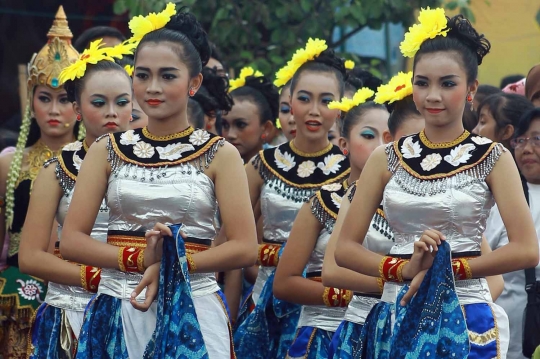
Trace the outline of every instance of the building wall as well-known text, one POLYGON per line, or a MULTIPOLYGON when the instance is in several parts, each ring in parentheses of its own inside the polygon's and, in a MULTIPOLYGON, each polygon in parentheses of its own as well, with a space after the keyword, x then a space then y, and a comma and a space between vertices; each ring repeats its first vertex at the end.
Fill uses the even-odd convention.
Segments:
POLYGON ((479 32, 484 33, 486 37, 491 43, 492 47, 491 51, 485 58, 483 63, 480 67, 479 76, 480 83, 499 86, 501 80, 504 76, 512 74, 521 74, 525 75, 534 64, 540 63, 540 27, 536 21, 535 17, 540 8, 540 0, 490 0, 488 5, 485 0, 471 0, 471 7, 476 19, 475 26, 479 32))

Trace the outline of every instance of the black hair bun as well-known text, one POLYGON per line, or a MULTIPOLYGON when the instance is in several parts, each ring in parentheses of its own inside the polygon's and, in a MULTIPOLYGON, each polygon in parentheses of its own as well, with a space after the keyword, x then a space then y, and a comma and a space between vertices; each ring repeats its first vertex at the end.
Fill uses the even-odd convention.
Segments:
POLYGON ((74 79, 76 80, 67 80, 63 85, 63 87, 67 94, 68 101, 72 103, 77 101, 76 100, 76 87, 77 89, 76 81, 79 81, 79 79, 74 79))
POLYGON ((177 31, 183 33, 191 42, 199 53, 203 68, 207 64, 210 58, 211 48, 205 31, 194 15, 186 11, 186 7, 182 7, 171 19, 165 26, 166 29, 177 31))
POLYGON ((447 36, 456 38, 460 40, 475 53, 477 57, 478 65, 482 64, 483 57, 490 51, 491 45, 484 35, 477 32, 472 25, 469 20, 460 14, 448 19, 448 26, 449 31, 447 36))
POLYGON ((327 49, 314 58, 314 62, 322 63, 326 65, 334 68, 340 72, 345 79, 346 74, 345 61, 343 58, 338 57, 332 49, 327 49))
POLYGON ((266 99, 270 108, 272 115, 272 120, 276 119, 279 115, 279 93, 276 87, 268 80, 266 76, 259 77, 247 76, 245 82, 245 86, 250 87, 260 92, 266 99))
MULTIPOLYGON (((378 87, 382 85, 382 80, 371 73, 358 67, 356 67, 348 72, 348 77, 357 78, 362 82, 362 87, 366 87, 376 92, 377 92, 378 87)), ((346 80, 349 82, 349 79, 346 80)))
POLYGON ((364 85, 363 80, 351 74, 351 72, 350 71, 347 75, 345 82, 346 82, 346 87, 350 86, 350 87, 354 88, 355 92, 365 86, 364 85))
POLYGON ((203 78, 203 82, 201 87, 197 93, 192 98, 200 103, 206 115, 210 115, 216 111, 219 110, 227 112, 232 109, 233 102, 232 98, 228 93, 229 84, 227 78, 217 75, 216 70, 206 67, 202 69, 203 78))

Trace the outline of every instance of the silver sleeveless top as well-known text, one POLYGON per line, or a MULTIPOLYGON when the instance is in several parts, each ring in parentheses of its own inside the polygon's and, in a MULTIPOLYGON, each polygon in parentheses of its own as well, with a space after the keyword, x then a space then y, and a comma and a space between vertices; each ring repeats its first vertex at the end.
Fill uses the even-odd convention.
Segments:
MULTIPOLYGON (((500 156, 506 149, 501 145, 479 136, 471 135, 466 131, 456 141, 443 145, 430 143, 423 133, 406 137, 386 147, 389 169, 392 175, 384 191, 383 201, 386 217, 394 233, 395 243, 389 254, 412 254, 415 241, 419 240, 424 230, 428 228, 439 230, 445 235, 453 253, 468 252, 473 251, 480 252, 483 232, 494 200, 491 192, 485 180, 500 156)), ((462 281, 456 281, 456 291, 462 305, 466 304, 492 301, 485 279, 473 279, 462 281)), ((382 300, 393 303, 402 285, 395 283, 386 283, 382 300)))
MULTIPOLYGON (((111 139, 109 138, 109 158, 112 165, 112 172, 109 178, 106 198, 110 212, 108 229, 124 231, 144 231, 152 228, 158 222, 168 225, 180 223, 184 224, 183 231, 189 237, 201 239, 215 240, 216 232, 214 221, 217 209, 217 201, 213 182, 201 169, 190 163, 154 168, 144 167, 129 163, 118 156, 111 145, 111 139)), ((103 268, 98 293, 105 294, 128 301, 133 290, 142 278, 142 274, 122 272, 116 269, 103 268)), ((214 293, 219 290, 214 273, 190 273, 190 282, 193 296, 198 297, 214 293)), ((209 163, 214 155, 203 154, 209 163)), ((214 153, 223 142, 219 140, 215 145, 214 153)), ((145 297, 143 293, 138 299, 145 297)))
MULTIPOLYGON (((50 282, 49 281, 45 302, 52 306, 62 309, 83 312, 94 294, 78 286, 72 286, 50 282)), ((46 167, 52 163, 57 163, 55 171, 64 193, 59 202, 56 215, 56 219, 58 223, 58 238, 61 239, 62 228, 73 196, 74 191, 75 181, 68 179, 66 172, 60 163, 59 159, 53 159, 46 164, 46 167)), ((109 212, 104 200, 101 205, 90 237, 102 242, 106 242, 107 230, 109 216, 109 212)), ((74 148, 82 149, 77 144, 83 145, 81 142, 76 142, 66 146, 63 153, 71 152, 75 155, 76 151, 69 151, 70 148, 74 148)), ((68 159, 68 155, 63 159, 68 159)))

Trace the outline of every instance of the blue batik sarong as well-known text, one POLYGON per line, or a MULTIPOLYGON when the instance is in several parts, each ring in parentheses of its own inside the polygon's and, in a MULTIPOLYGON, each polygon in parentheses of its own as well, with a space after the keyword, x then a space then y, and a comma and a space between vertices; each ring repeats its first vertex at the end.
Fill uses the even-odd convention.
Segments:
POLYGON ((330 345, 334 332, 328 331, 313 327, 302 327, 297 330, 297 335, 288 351, 287 359, 329 359, 329 351, 330 345))

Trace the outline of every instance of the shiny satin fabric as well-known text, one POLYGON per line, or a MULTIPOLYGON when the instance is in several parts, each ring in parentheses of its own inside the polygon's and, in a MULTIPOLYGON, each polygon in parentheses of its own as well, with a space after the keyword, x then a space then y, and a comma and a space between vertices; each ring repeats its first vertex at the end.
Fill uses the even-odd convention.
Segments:
MULTIPOLYGON (((165 224, 184 223, 183 231, 189 237, 214 240, 216 236, 214 220, 216 216, 217 204, 212 180, 206 175, 190 165, 168 167, 159 169, 160 176, 152 181, 147 180, 143 183, 141 178, 149 177, 149 170, 123 163, 109 178, 109 183, 106 197, 109 208, 109 230, 134 231, 143 231, 153 228, 155 224, 159 222, 165 224)), ((128 300, 133 290, 143 276, 139 274, 129 274, 111 269, 103 269, 99 292, 119 298, 128 300)), ((194 298, 217 292, 219 288, 213 273, 200 273, 191 276, 191 285, 194 298)), ((144 292, 138 299, 143 300, 144 292)))
POLYGON ((275 186, 271 187, 269 183, 265 183, 262 188, 260 200, 261 206, 261 212, 263 220, 263 235, 265 239, 277 242, 286 242, 289 236, 295 219, 300 209, 304 203, 285 198, 279 193, 275 186))

